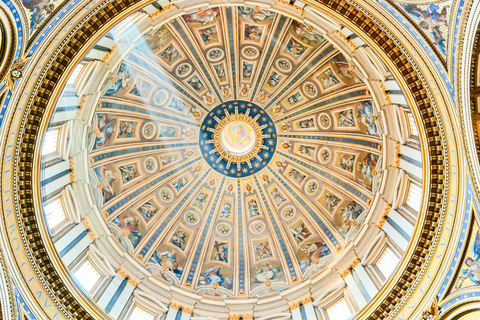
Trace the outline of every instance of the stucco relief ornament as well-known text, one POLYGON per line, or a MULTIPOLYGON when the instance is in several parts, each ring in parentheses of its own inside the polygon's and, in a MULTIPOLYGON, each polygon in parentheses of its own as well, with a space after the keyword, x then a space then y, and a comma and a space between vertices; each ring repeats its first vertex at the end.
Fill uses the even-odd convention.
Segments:
POLYGON ((208 105, 210 105, 208 106, 212 105, 215 101, 214 97, 210 92, 208 93, 203 97, 203 101, 208 105))
POLYGON ((262 179, 264 183, 265 184, 266 184, 270 183, 270 179, 268 175, 266 174, 265 173, 262 177, 262 179))
POLYGON ((422 313, 422 320, 434 320, 438 319, 439 313, 440 315, 440 310, 438 304, 438 299, 436 296, 430 308, 422 313))
POLYGON ((283 113, 283 109, 278 105, 276 106, 275 106, 274 110, 274 114, 277 115, 282 115, 283 113))
POLYGON ((258 97, 258 101, 262 103, 266 101, 269 96, 262 91, 260 91, 260 93, 258 97))
POLYGON ((284 124, 282 125, 281 125, 280 129, 283 131, 289 131, 289 125, 288 124, 284 124))
POLYGON ((250 85, 246 84, 243 84, 241 88, 240 89, 240 93, 239 91, 240 96, 246 97, 249 93, 250 89, 250 85))
POLYGON ((29 58, 29 57, 25 58, 22 58, 17 60, 11 67, 9 75, 6 77, 5 82, 8 89, 12 92, 13 92, 14 86, 16 80, 22 77, 23 73, 21 71, 27 62, 29 58))
POLYGON ((230 97, 231 95, 231 91, 229 86, 222 86, 221 88, 222 94, 223 92, 224 97, 230 97))
POLYGON ((276 160, 278 161, 275 161, 276 166, 280 169, 278 170, 283 170, 285 168, 286 164, 281 160, 276 160))

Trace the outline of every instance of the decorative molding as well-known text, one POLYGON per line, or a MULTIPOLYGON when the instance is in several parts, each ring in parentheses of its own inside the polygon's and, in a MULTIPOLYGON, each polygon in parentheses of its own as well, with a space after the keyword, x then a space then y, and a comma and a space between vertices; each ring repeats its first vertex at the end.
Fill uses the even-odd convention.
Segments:
POLYGON ((89 231, 87 234, 91 240, 93 242, 94 242, 99 239, 97 235, 92 231, 89 231))
POLYGON ((16 80, 17 80, 23 77, 22 69, 28 61, 30 57, 30 56, 25 58, 21 58, 15 61, 7 75, 5 79, 5 83, 8 89, 12 92, 13 92, 14 87, 16 80))
POLYGON ((355 267, 359 265, 361 261, 360 260, 357 256, 349 265, 349 266, 340 272, 339 273, 339 274, 343 279, 348 276, 353 269, 355 269, 355 267))
POLYGON ((395 141, 395 158, 394 162, 393 167, 398 169, 399 167, 400 169, 401 157, 402 159, 401 150, 401 145, 399 141, 395 141))
POLYGON ((176 8, 177 8, 175 4, 168 4, 157 11, 149 15, 150 19, 154 20, 158 17, 164 13, 175 9, 176 8))
POLYGON ((169 305, 169 308, 175 310, 179 311, 178 310, 182 307, 182 305, 174 301, 171 301, 169 305))
POLYGON ((433 300, 432 304, 429 309, 424 311, 422 314, 422 320, 437 320, 440 313, 440 309, 438 305, 438 299, 435 295, 434 302, 433 300))
POLYGON ((300 301, 295 301, 290 303, 289 302, 288 306, 291 312, 292 311, 296 309, 300 308, 300 301))
POLYGON ((387 220, 391 210, 391 204, 388 203, 387 202, 383 212, 382 216, 379 221, 378 220, 377 227, 382 230, 387 220))
POLYGON ((110 58, 116 50, 118 47, 117 43, 116 43, 108 50, 110 51, 107 51, 105 55, 102 59, 103 64, 108 62, 110 58))
POLYGON ((130 277, 129 277, 127 281, 127 283, 134 287, 137 287, 139 285, 140 281, 138 281, 130 277))
POLYGON ((192 307, 187 307, 183 306, 181 311, 182 313, 190 315, 193 314, 194 309, 193 305, 192 307))
POLYGON ((292 1, 286 0, 277 0, 275 4, 275 5, 286 8, 291 10, 293 9, 297 14, 302 15, 304 10, 304 8, 300 6, 295 4, 295 2, 294 0, 292 5, 292 1))

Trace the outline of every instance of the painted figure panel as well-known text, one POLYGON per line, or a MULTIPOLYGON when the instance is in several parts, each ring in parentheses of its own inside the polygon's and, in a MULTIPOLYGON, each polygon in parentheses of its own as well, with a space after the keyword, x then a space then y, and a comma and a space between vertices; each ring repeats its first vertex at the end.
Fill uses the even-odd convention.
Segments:
POLYGON ((228 264, 230 260, 229 259, 229 255, 230 251, 229 249, 230 243, 227 241, 220 241, 216 239, 213 241, 213 245, 209 260, 214 261, 218 261, 223 262, 228 264))
POLYGON ((255 261, 258 261, 271 258, 274 256, 273 253, 270 243, 269 239, 267 238, 262 238, 264 239, 254 240, 252 241, 253 251, 255 261))
POLYGON ((183 254, 178 250, 180 249, 173 248, 169 245, 161 245, 154 251, 150 261, 157 263, 164 268, 166 266, 171 271, 180 279, 183 273, 185 262, 185 258, 183 254))
POLYGON ((301 246, 297 252, 297 256, 299 261, 302 272, 305 273, 310 269, 315 269, 315 271, 319 271, 329 263, 333 258, 330 250, 326 244, 322 239, 311 239, 301 246))
POLYGON ((188 231, 186 228, 179 224, 171 236, 169 242, 183 251, 185 251, 190 240, 192 235, 192 232, 188 231))
POLYGON ((259 9, 255 9, 251 7, 238 7, 238 11, 240 18, 247 21, 255 23, 263 23, 261 24, 269 23, 274 19, 275 13, 271 11, 263 9, 256 7, 259 9))
POLYGON ((138 168, 138 164, 136 163, 129 163, 131 164, 127 164, 119 165, 118 168, 122 181, 122 185, 125 185, 131 182, 141 175, 138 168))
POLYGON ((312 236, 313 236, 311 230, 302 219, 298 219, 293 225, 289 226, 289 229, 296 244, 298 245, 304 241, 312 236))
POLYGON ((131 212, 126 212, 128 213, 123 213, 118 216, 111 221, 118 226, 122 231, 123 235, 127 237, 135 249, 138 244, 146 232, 146 229, 141 220, 136 214, 131 212))
POLYGON ((248 215, 249 218, 253 218, 261 215, 260 208, 257 201, 256 197, 253 196, 251 197, 246 198, 246 202, 248 215))
POLYGON ((225 197, 222 204, 220 208, 219 217, 221 219, 231 219, 232 217, 233 198, 227 197, 225 197))
POLYGON ((204 285, 211 285, 216 284, 229 290, 233 289, 233 281, 232 272, 231 268, 227 267, 224 265, 214 265, 210 264, 201 272, 198 283, 199 286, 204 285))
POLYGON ((320 197, 316 200, 326 211, 332 215, 335 211, 342 200, 342 198, 331 191, 325 188, 322 193, 320 197))
POLYGON ((161 211, 161 207, 160 206, 154 199, 155 198, 150 198, 150 199, 146 201, 139 206, 138 206, 136 210, 140 216, 144 217, 143 218, 147 223, 154 219, 159 212, 161 211))
POLYGON ((219 16, 219 8, 208 8, 210 9, 203 10, 199 10, 196 12, 191 14, 187 14, 182 16, 185 21, 189 26, 194 27, 205 26, 211 24, 215 22, 219 16))
POLYGON ((373 182, 374 172, 376 172, 376 167, 379 156, 371 153, 367 153, 364 158, 360 160, 357 164, 357 171, 359 171, 363 177, 359 180, 364 184, 364 186, 370 190, 372 190, 373 182))
POLYGON ((290 37, 290 38, 286 44, 283 53, 284 54, 290 57, 295 61, 299 61, 302 56, 308 51, 309 47, 306 45, 297 40, 293 37, 290 37))
POLYGON ((272 283, 276 282, 285 281, 284 274, 280 263, 276 261, 272 262, 267 262, 259 264, 252 268, 251 273, 251 285, 252 289, 260 286, 264 284, 268 281, 272 283))
POLYGON ((119 69, 114 77, 109 79, 110 83, 105 93, 106 96, 110 96, 115 94, 120 91, 120 96, 124 94, 134 81, 135 73, 131 68, 131 67, 121 62, 119 69))

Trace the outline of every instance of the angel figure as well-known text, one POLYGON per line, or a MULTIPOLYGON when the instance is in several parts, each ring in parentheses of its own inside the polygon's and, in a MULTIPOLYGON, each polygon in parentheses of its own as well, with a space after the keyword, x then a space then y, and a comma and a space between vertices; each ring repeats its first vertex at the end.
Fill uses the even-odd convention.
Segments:
POLYGON ((475 284, 478 285, 480 284, 480 231, 477 232, 472 248, 472 257, 468 257, 465 261, 465 264, 468 268, 461 271, 461 275, 458 277, 461 281, 459 288, 464 280, 468 279, 475 284))
POLYGON ((443 54, 446 54, 444 41, 446 41, 442 34, 440 27, 444 26, 448 26, 447 19, 447 8, 450 6, 444 6, 441 11, 439 6, 435 4, 431 4, 424 10, 420 9, 417 5, 410 4, 402 6, 406 12, 419 21, 418 26, 426 31, 430 30, 432 32, 430 34, 434 40, 434 42, 439 48, 443 54))

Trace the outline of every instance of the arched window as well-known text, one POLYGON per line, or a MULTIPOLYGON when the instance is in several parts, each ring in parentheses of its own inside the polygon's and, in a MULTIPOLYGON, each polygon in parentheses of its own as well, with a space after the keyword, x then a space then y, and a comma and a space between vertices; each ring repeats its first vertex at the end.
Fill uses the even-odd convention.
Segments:
POLYGON ((333 303, 331 306, 326 309, 328 316, 330 320, 345 320, 349 318, 353 313, 351 309, 349 307, 345 299, 346 298, 342 298, 333 303))
POLYGON ((380 272, 381 272, 385 279, 388 279, 393 272, 397 266, 400 260, 397 254, 387 245, 385 250, 384 251, 380 256, 376 262, 375 264, 380 272))
POLYGON ((50 230, 53 230, 66 220, 66 216, 61 197, 59 196, 52 200, 47 203, 44 208, 47 225, 50 230))
POLYGON ((409 207, 413 209, 417 212, 419 212, 421 207, 422 197, 422 188, 416 184, 412 182, 410 182, 409 187, 406 203, 409 207))
POLYGON ((136 306, 135 306, 132 312, 128 318, 128 320, 154 320, 155 317, 156 316, 151 313, 142 308, 141 309, 138 305, 136 306))
POLYGON ((99 271, 94 267, 91 261, 88 258, 83 261, 73 273, 78 282, 86 291, 91 292, 100 279, 101 275, 99 271))

